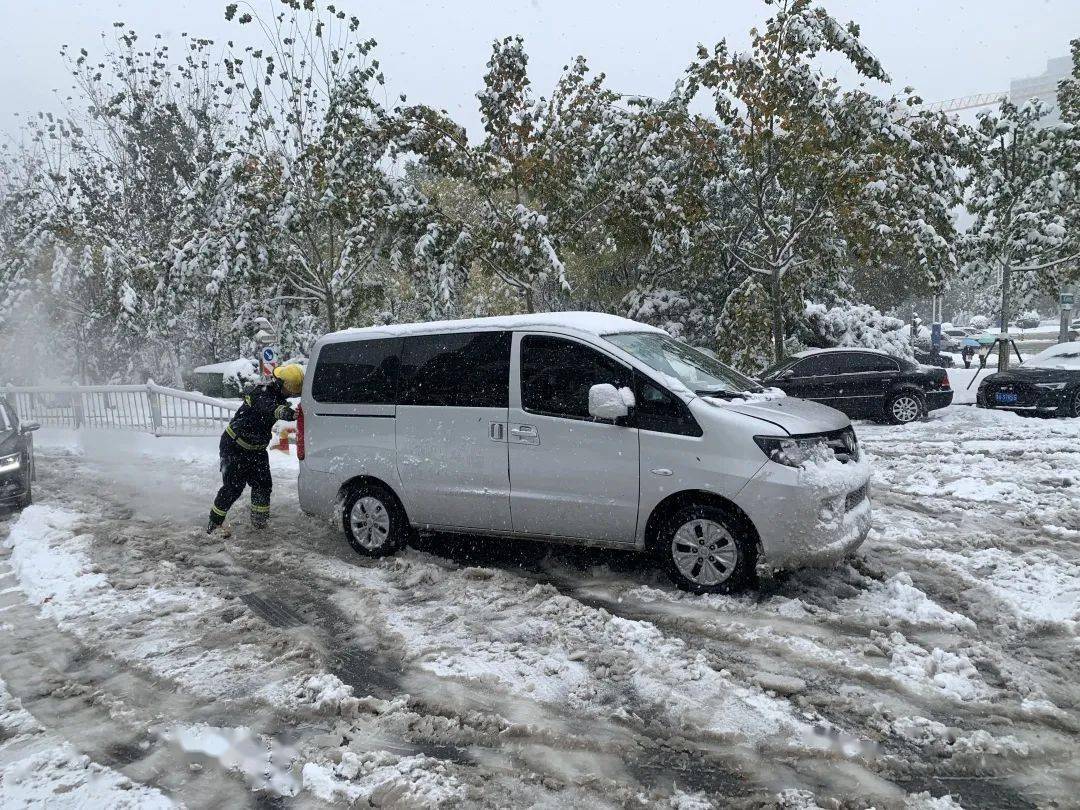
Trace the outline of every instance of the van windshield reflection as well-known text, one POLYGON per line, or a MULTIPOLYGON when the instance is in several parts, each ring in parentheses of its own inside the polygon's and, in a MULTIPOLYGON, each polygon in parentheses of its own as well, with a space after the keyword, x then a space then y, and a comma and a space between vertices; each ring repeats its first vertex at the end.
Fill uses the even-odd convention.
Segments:
POLYGON ((604 338, 648 365, 653 369, 680 382, 686 388, 702 396, 736 397, 745 392, 762 390, 756 382, 704 353, 665 334, 653 332, 628 332, 604 335, 604 338))

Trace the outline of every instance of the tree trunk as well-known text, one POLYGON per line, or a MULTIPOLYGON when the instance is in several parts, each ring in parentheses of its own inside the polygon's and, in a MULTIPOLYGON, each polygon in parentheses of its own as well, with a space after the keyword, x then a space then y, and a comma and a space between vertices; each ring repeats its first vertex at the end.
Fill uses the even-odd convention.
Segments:
POLYGON ((1001 311, 1000 316, 1000 339, 1005 342, 999 341, 997 345, 998 351, 998 372, 1008 371, 1009 363, 1009 354, 1011 347, 1008 341, 1009 335, 1009 321, 1011 302, 1011 267, 1006 263, 1002 270, 1001 311))
POLYGON ((781 277, 778 270, 774 270, 770 277, 770 288, 771 328, 773 343, 773 362, 780 362, 784 355, 784 328, 781 283, 781 277))
POLYGON ((525 299, 526 311, 530 314, 534 313, 533 291, 531 285, 525 289, 525 299))
POLYGON ((337 314, 333 293, 327 290, 324 294, 324 299, 327 323, 327 332, 333 332, 337 331, 337 314))

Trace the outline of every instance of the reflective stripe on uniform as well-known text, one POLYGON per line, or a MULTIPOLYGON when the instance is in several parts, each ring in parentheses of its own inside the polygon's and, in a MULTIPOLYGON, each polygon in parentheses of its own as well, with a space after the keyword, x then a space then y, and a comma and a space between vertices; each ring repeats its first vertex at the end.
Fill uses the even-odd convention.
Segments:
POLYGON ((289 406, 285 405, 280 405, 275 408, 274 413, 275 418, 280 420, 284 418, 284 414, 286 410, 289 406))
POLYGON ((244 440, 237 436, 231 425, 227 425, 225 431, 241 448, 252 451, 266 450, 266 446, 253 444, 244 440))
POLYGON ((252 512, 262 512, 267 513, 271 510, 269 505, 260 505, 252 504, 250 508, 252 512))
POLYGON ((225 517, 227 515, 226 511, 220 509, 213 504, 211 507, 211 512, 221 517, 225 517))

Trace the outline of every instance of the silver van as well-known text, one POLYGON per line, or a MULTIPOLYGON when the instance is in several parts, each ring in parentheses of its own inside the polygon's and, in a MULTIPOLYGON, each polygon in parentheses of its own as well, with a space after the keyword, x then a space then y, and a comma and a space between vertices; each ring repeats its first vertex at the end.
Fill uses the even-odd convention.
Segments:
POLYGON ((751 380, 656 328, 611 315, 566 312, 354 329, 327 335, 314 346, 303 390, 298 434, 300 505, 305 512, 339 520, 351 545, 361 554, 376 556, 395 552, 418 530, 592 545, 652 552, 680 586, 695 592, 731 592, 750 583, 758 561, 780 568, 839 559, 857 548, 870 527, 869 475, 847 416, 822 405, 765 393, 751 380))

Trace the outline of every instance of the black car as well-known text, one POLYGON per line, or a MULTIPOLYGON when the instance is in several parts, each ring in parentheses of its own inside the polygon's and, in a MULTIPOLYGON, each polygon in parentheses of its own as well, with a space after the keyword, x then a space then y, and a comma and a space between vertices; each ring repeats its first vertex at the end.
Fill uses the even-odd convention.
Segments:
POLYGON ((1052 346, 1005 372, 992 373, 983 379, 978 389, 976 403, 979 407, 1075 417, 1080 416, 1080 342, 1069 342, 1052 346))
POLYGON ((835 408, 854 418, 886 419, 895 423, 910 423, 929 411, 949 406, 954 396, 945 369, 920 365, 909 360, 896 358, 880 351, 841 348, 837 349, 811 350, 794 355, 766 370, 762 377, 763 384, 779 388, 789 395, 818 402, 835 408))
POLYGON ((14 410, 6 399, 0 396, 0 506, 22 508, 32 503, 32 482, 35 476, 32 432, 39 428, 39 424, 34 422, 20 422, 14 410))

